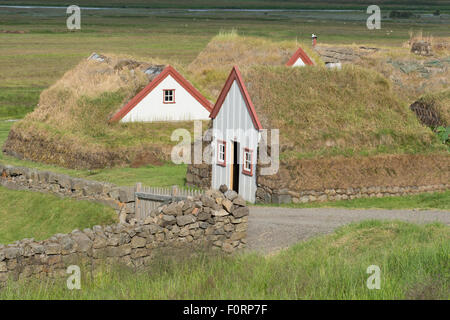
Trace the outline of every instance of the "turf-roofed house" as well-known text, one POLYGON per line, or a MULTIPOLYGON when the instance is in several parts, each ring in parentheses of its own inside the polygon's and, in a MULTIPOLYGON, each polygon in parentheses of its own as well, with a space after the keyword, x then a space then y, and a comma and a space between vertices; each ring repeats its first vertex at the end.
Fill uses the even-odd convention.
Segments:
POLYGON ((208 120, 212 107, 211 103, 191 84, 178 72, 171 66, 169 65, 112 117, 110 121, 113 122, 119 121, 124 122, 143 122, 166 121, 180 121, 203 120, 208 120))
POLYGON ((287 60, 286 66, 290 66, 295 67, 309 65, 311 66, 315 64, 314 63, 304 50, 300 47, 297 50, 288 61, 287 60))
POLYGON ((297 68, 270 65, 234 66, 221 90, 211 116, 212 122, 211 161, 187 166, 186 184, 207 188, 219 188, 223 185, 237 192, 248 202, 279 203, 319 201, 388 196, 395 194, 413 193, 419 190, 418 186, 432 190, 444 190, 448 184, 448 156, 430 130, 420 124, 414 114, 408 110, 408 106, 396 97, 389 81, 378 73, 352 65, 346 66, 339 70, 304 66, 297 68), (279 148, 272 138, 277 129, 279 133, 279 148), (274 161, 279 160, 278 170, 272 172, 274 161), (270 161, 262 164, 265 154, 266 149, 270 161), (429 155, 429 150, 443 150, 429 155))
POLYGON ((219 96, 210 116, 212 118, 213 134, 212 146, 216 156, 213 158, 212 175, 212 187, 217 189, 222 185, 226 185, 229 189, 233 190, 242 195, 244 199, 250 202, 255 202, 256 184, 256 159, 258 152, 258 145, 261 137, 260 132, 262 127, 250 97, 244 83, 238 67, 234 66, 219 96))

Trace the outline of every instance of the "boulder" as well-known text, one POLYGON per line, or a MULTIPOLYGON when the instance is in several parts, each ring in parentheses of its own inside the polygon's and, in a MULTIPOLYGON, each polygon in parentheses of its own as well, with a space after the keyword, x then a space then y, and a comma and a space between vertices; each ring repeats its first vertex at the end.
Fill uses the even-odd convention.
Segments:
POLYGON ((247 207, 233 206, 232 213, 231 211, 232 215, 236 218, 240 218, 249 215, 249 208, 247 207))
POLYGON ((236 197, 237 199, 238 195, 236 191, 232 190, 227 190, 229 191, 226 191, 224 195, 225 195, 225 197, 231 201, 233 201, 236 197))
POLYGON ((197 220, 196 219, 193 215, 189 214, 187 215, 177 216, 176 218, 178 226, 184 226, 188 224, 193 223, 197 220))

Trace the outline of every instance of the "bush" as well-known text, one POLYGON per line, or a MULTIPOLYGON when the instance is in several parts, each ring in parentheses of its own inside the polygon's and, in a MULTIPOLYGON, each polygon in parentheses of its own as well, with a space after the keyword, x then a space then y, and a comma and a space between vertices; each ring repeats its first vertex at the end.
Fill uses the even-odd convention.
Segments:
POLYGON ((450 136, 450 126, 448 127, 439 126, 435 131, 439 138, 442 143, 445 144, 450 145, 449 134, 450 136))

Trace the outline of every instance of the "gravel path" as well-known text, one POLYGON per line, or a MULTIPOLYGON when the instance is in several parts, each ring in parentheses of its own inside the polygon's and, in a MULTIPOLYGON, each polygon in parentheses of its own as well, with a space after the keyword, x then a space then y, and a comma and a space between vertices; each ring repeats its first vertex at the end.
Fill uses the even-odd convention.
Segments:
POLYGON ((248 249, 259 251, 266 253, 279 250, 301 241, 317 235, 330 233, 338 227, 352 222, 372 219, 385 220, 399 220, 417 223, 429 223, 438 221, 450 225, 450 211, 445 211, 429 210, 425 211, 409 210, 355 209, 355 210, 332 208, 316 208, 300 209, 273 207, 251 207, 250 210, 248 236, 248 249))

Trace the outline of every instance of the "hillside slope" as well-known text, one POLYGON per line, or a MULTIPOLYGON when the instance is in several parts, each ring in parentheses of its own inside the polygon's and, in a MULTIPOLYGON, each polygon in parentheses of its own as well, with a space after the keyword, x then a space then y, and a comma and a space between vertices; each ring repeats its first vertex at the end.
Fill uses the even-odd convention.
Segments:
POLYGON ((212 97, 216 98, 219 94, 222 87, 232 67, 236 64, 242 70, 257 65, 284 66, 289 59, 300 46, 304 50, 317 66, 321 66, 322 64, 318 55, 311 49, 311 45, 294 41, 274 42, 263 38, 244 36, 238 35, 236 31, 232 30, 231 32, 223 32, 213 38, 188 67, 188 69, 196 78, 196 82, 203 87, 212 97))
POLYGON ((392 89, 389 81, 376 72, 354 66, 347 65, 340 71, 311 67, 295 68, 256 66, 249 69, 243 75, 253 102, 264 127, 280 129, 282 155, 286 158, 305 158, 339 155, 370 155, 382 153, 425 153, 443 149, 431 131, 420 123, 404 102, 398 99, 392 89))
POLYGON ((165 64, 159 61, 141 62, 126 56, 107 55, 96 59, 84 60, 41 94, 39 104, 35 110, 13 126, 3 149, 5 153, 21 158, 77 169, 88 169, 127 165, 137 162, 141 164, 160 164, 169 158, 172 142, 170 138, 172 131, 177 128, 192 130, 192 123, 187 122, 167 123, 108 123, 109 118, 135 95, 161 71, 165 64))

